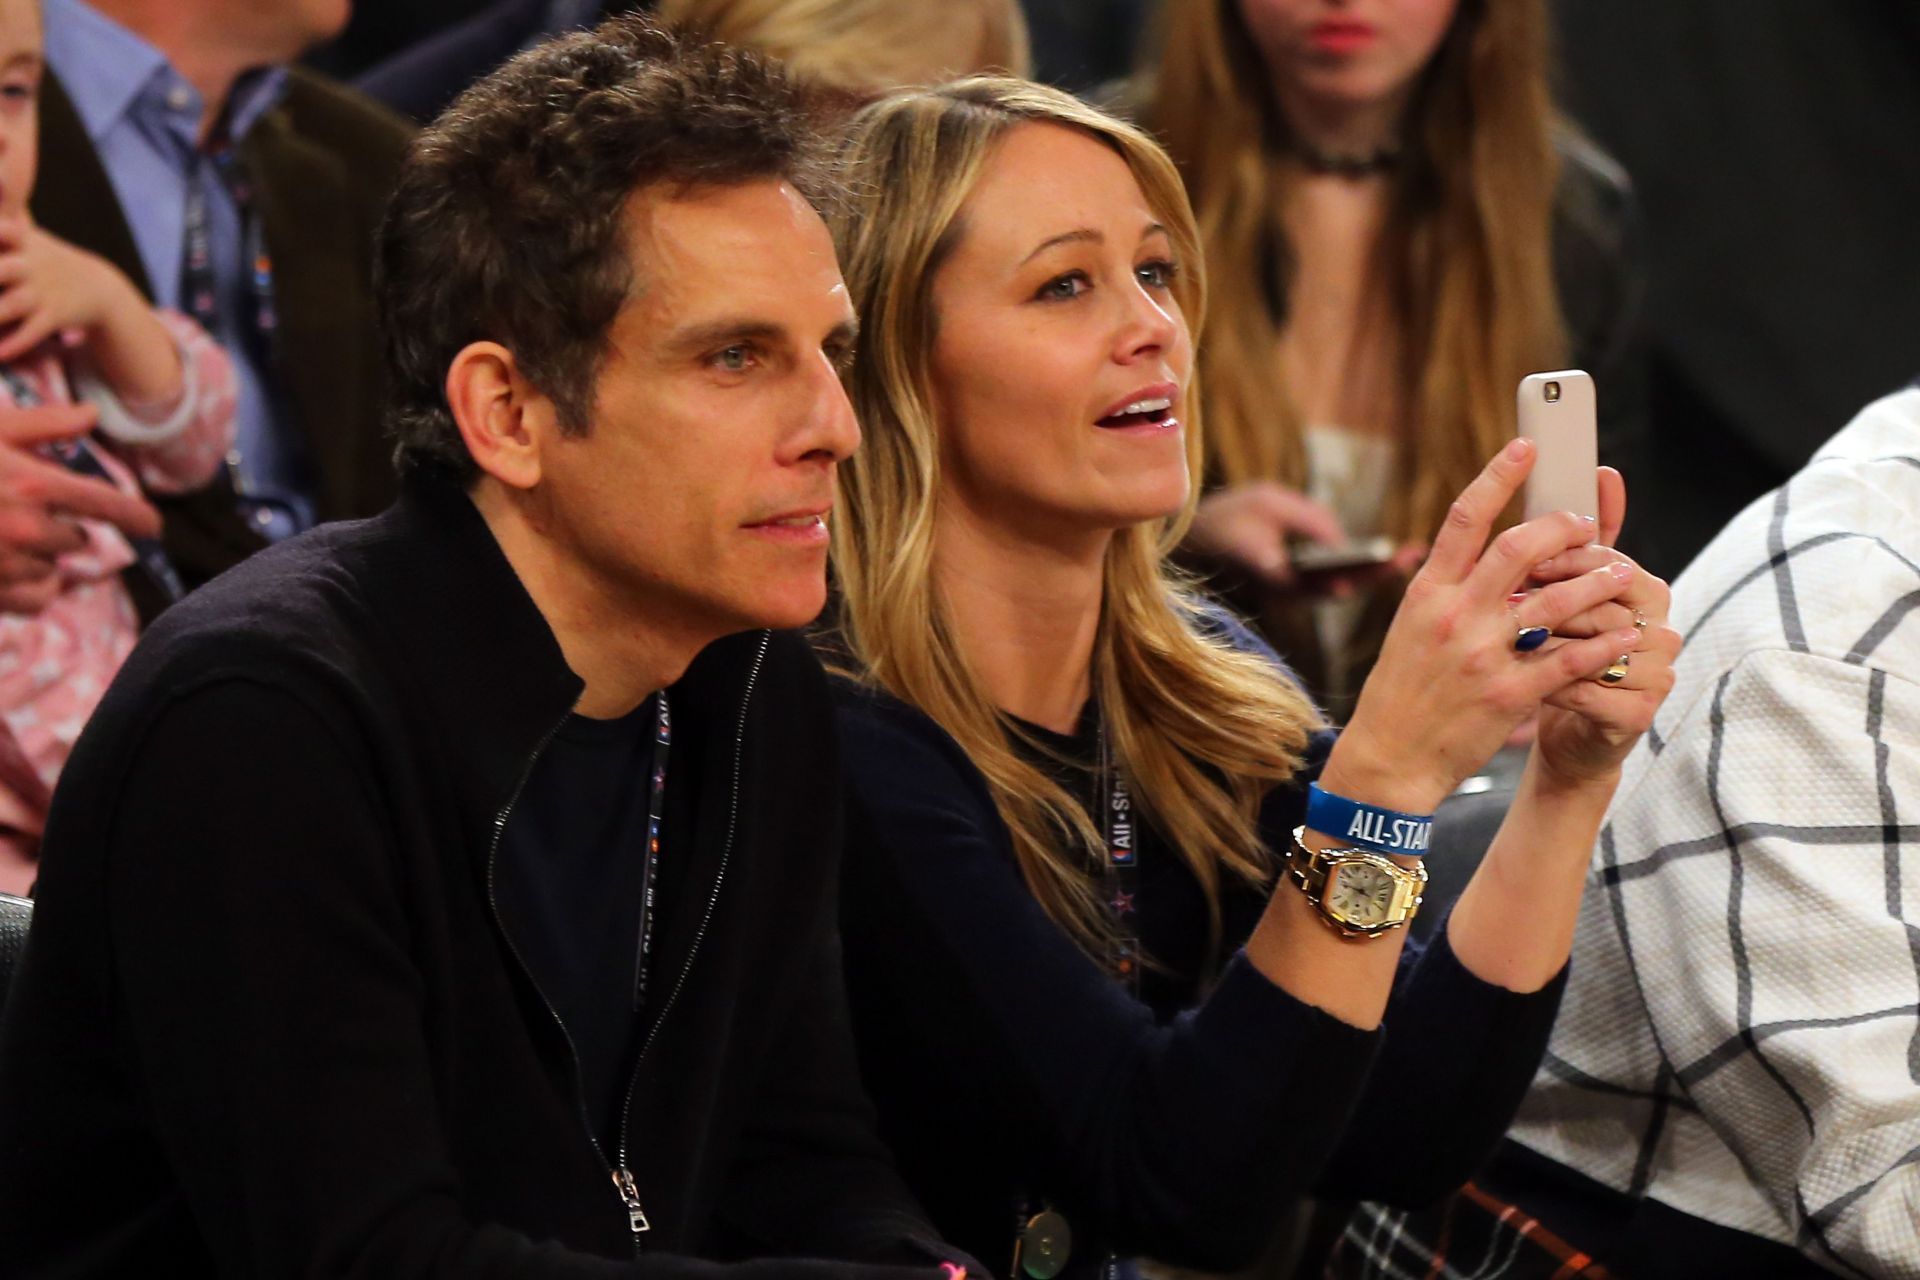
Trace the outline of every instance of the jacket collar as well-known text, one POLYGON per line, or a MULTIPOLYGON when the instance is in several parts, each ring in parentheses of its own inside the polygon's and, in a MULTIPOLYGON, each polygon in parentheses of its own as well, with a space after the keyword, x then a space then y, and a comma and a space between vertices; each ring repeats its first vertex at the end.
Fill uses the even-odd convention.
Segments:
POLYGON ((358 573, 370 607, 415 688, 423 691, 437 733, 468 766, 467 775, 480 791, 468 800, 488 805, 488 816, 512 794, 545 737, 574 707, 585 685, 567 664, 559 642, 471 499, 457 486, 435 478, 415 477, 405 482, 399 502, 373 521, 358 573))
MULTIPOLYGON (((401 685, 420 689, 425 706, 405 710, 429 726, 425 738, 456 761, 453 797, 472 836, 467 849, 475 871, 484 877, 497 828, 547 739, 577 702, 585 684, 567 665, 560 644, 469 496, 445 480, 419 476, 404 480, 400 499, 383 515, 360 525, 344 564, 404 676, 401 685)), ((672 690, 676 784, 694 788, 694 813, 704 815, 681 852, 684 901, 708 907, 675 911, 660 939, 659 972, 681 976, 691 964, 726 875, 736 836, 734 818, 741 813, 749 713, 758 686, 782 679, 766 667, 778 638, 767 631, 748 631, 720 639, 704 648, 672 690)))
MULTIPOLYGON (((359 526, 347 567, 409 686, 420 690, 432 735, 459 763, 458 802, 475 820, 493 822, 515 793, 548 736, 576 705, 585 684, 568 666, 558 640, 469 496, 454 484, 427 475, 405 479, 400 498, 386 513, 359 526)), ((768 631, 748 631, 717 640, 702 650, 672 689, 676 759, 684 758, 701 782, 704 812, 728 812, 750 693, 771 643, 768 631)), ((702 885, 718 873, 705 855, 720 856, 720 836, 727 824, 714 822, 701 832, 702 866, 689 876, 702 885)), ((670 935, 663 962, 676 951, 670 935)))

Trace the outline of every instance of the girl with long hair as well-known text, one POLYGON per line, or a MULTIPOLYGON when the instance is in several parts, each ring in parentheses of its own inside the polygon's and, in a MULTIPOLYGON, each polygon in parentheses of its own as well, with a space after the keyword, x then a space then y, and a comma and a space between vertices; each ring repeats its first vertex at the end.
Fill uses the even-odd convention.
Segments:
POLYGON ((847 147, 850 198, 833 229, 864 337, 848 378, 866 443, 844 470, 833 535, 840 612, 824 643, 836 666, 850 797, 844 920, 846 967, 866 1078, 903 1171, 950 1240, 1035 1277, 1137 1255, 1216 1269, 1249 1261, 1293 1201, 1313 1189, 1392 1199, 1429 1199, 1462 1181, 1503 1130, 1545 1044, 1590 847, 1623 759, 1667 689, 1679 638, 1665 626, 1666 587, 1609 549, 1625 502, 1618 474, 1603 471, 1600 522, 1561 512, 1488 537, 1533 461, 1525 442, 1508 443, 1465 489, 1408 593, 1351 723, 1337 738, 1273 653, 1194 592, 1166 561, 1191 516, 1202 441, 1192 327, 1204 313, 1207 284, 1195 220, 1170 160, 1146 134, 1058 92, 1016 80, 976 78, 883 99, 854 117, 847 147), (1402 944, 1419 885, 1424 816, 1536 710, 1541 731, 1509 818, 1445 924, 1424 951, 1402 944))
POLYGON ((1514 386, 1525 373, 1577 365, 1595 374, 1602 407, 1602 460, 1629 465, 1643 391, 1635 318, 1639 288, 1629 192, 1620 170, 1556 116, 1548 87, 1545 0, 1171 0, 1162 55, 1141 109, 1179 164, 1199 220, 1203 250, 1216 272, 1207 312, 1208 485, 1188 542, 1203 562, 1227 569, 1222 580, 1339 716, 1349 709, 1392 616, 1397 575, 1381 575, 1349 598, 1317 599, 1289 566, 1289 541, 1384 537, 1413 546, 1432 540, 1452 498, 1514 429, 1514 386))

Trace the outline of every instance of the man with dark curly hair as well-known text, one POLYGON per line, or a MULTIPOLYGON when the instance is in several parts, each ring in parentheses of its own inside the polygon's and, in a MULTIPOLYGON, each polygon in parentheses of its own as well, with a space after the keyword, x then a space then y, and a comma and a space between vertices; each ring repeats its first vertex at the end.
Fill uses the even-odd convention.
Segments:
POLYGON ((36 922, 0 1035, 0 1258, 9 1276, 722 1277, 784 1277, 934 1277, 959 1271, 891 1170, 859 1088, 847 1033, 834 914, 840 815, 838 768, 824 681, 793 629, 820 610, 835 469, 860 439, 839 377, 855 324, 817 201, 829 194, 804 100, 774 66, 626 19, 531 50, 468 92, 413 147, 384 229, 379 264, 403 498, 378 519, 323 528, 274 547, 172 609, 145 637, 74 754, 50 820, 36 922))

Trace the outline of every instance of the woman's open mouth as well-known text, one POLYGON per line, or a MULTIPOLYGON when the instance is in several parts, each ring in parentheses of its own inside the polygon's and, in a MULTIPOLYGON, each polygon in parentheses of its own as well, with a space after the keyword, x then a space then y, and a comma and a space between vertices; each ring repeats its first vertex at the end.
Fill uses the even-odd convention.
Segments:
POLYGON ((1179 426, 1173 414, 1173 406, 1181 391, 1179 384, 1169 379, 1136 387, 1124 397, 1108 405, 1105 414, 1095 420, 1095 426, 1108 430, 1133 430, 1145 434, 1154 434, 1179 426))
POLYGON ((1114 428, 1144 426, 1165 426, 1174 422, 1171 397, 1154 397, 1137 400, 1126 405, 1119 410, 1097 420, 1095 425, 1105 428, 1114 428))

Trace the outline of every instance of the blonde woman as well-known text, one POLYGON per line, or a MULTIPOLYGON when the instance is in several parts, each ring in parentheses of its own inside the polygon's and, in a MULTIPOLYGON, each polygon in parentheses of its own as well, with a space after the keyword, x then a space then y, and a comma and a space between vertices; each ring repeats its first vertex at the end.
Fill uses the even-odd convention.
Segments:
POLYGON ((1617 474, 1605 472, 1602 528, 1564 512, 1488 537, 1532 462, 1528 445, 1510 443, 1466 489, 1411 587, 1351 724, 1336 740, 1278 660, 1236 623, 1195 603, 1162 560, 1190 516, 1200 440, 1192 334, 1206 291, 1194 220, 1170 160, 1143 134, 1060 93, 1023 82, 983 78, 885 99, 855 117, 848 151, 854 200, 834 230, 864 338, 849 378, 866 443, 845 470, 833 538, 842 603, 833 642, 852 802, 843 931, 865 1076, 907 1177, 947 1236, 994 1265, 1019 1249, 1031 1275, 1137 1254, 1214 1269, 1248 1261, 1291 1201, 1313 1188, 1392 1199, 1429 1199, 1462 1181, 1505 1128, 1551 1025, 1590 845, 1628 751, 1667 689, 1679 638, 1665 626, 1666 586, 1607 549, 1625 500, 1617 474), (1415 890, 1422 818, 1542 704, 1540 735, 1510 817, 1434 943, 1417 955, 1400 927, 1415 890))
POLYGON ((659 20, 725 43, 751 47, 781 59, 800 76, 857 104, 899 86, 929 84, 968 73, 991 70, 1018 75, 1028 74, 1030 57, 1026 23, 1016 0, 660 0, 654 11, 659 20))
POLYGON ((1344 599, 1314 600, 1313 583, 1290 572, 1289 542, 1385 537, 1404 545, 1430 542, 1453 497, 1514 428, 1514 385, 1526 372, 1578 365, 1596 374, 1603 413, 1602 460, 1628 465, 1643 393, 1637 333, 1638 259, 1625 176, 1604 156, 1557 121, 1547 86, 1545 0, 1171 0, 1164 49, 1145 113, 1180 165, 1200 221, 1203 249, 1218 271, 1207 311, 1208 485, 1188 543, 1251 612, 1338 717, 1349 710, 1392 616, 1397 576, 1344 585, 1374 588, 1344 599))

